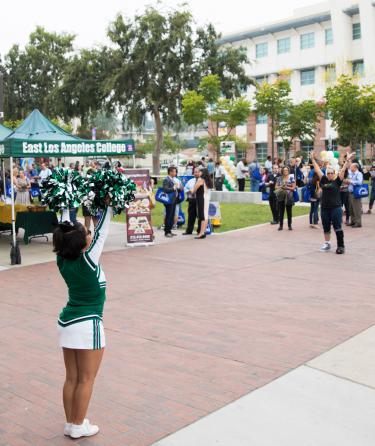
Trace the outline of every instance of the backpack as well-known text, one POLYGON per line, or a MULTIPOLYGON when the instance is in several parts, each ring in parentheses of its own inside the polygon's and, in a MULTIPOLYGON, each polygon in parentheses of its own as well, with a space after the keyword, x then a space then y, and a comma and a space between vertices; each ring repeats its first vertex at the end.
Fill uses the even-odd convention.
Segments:
POLYGON ((252 179, 257 181, 261 181, 262 179, 262 178, 258 164, 257 164, 253 171, 252 172, 252 179))

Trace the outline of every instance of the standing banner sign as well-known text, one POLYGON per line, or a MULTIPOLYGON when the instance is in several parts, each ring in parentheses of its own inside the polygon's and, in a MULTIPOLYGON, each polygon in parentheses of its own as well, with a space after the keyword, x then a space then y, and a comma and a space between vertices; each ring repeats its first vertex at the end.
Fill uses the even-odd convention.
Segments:
POLYGON ((128 246, 146 245, 153 244, 154 237, 151 220, 150 193, 150 175, 148 169, 123 169, 122 172, 137 185, 137 189, 135 195, 135 200, 131 202, 126 210, 127 243, 128 246))

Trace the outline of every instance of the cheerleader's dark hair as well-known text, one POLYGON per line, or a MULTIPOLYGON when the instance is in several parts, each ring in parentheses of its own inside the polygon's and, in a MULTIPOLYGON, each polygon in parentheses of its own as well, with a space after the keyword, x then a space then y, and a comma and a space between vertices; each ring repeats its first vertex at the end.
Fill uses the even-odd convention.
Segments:
POLYGON ((57 226, 53 233, 53 251, 59 256, 67 260, 76 260, 80 255, 82 251, 87 245, 87 233, 85 227, 80 223, 63 222, 57 226))

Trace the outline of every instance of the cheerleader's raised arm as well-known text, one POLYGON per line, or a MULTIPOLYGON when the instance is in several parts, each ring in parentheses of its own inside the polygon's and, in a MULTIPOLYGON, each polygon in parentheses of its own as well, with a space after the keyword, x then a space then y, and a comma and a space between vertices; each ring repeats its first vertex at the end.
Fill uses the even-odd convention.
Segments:
POLYGON ((85 258, 90 262, 94 263, 95 265, 99 265, 99 260, 104 247, 105 242, 107 238, 109 231, 110 222, 113 215, 113 210, 111 206, 107 206, 104 210, 101 218, 96 227, 94 231, 94 235, 91 243, 87 250, 84 253, 85 258))

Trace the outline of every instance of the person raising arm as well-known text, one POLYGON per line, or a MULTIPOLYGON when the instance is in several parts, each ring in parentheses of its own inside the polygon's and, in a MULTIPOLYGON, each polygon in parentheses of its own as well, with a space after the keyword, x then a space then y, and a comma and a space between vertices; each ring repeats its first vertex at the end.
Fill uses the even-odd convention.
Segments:
POLYGON ((321 206, 321 215, 325 241, 320 250, 324 252, 331 249, 330 237, 331 233, 331 226, 333 226, 337 240, 337 245, 336 254, 342 254, 345 252, 344 239, 344 235, 342 227, 342 206, 340 192, 340 187, 343 181, 346 169, 350 161, 354 154, 348 154, 345 162, 337 177, 336 172, 332 167, 328 166, 324 175, 316 160, 314 152, 310 156, 314 169, 319 178, 322 191, 321 206))

